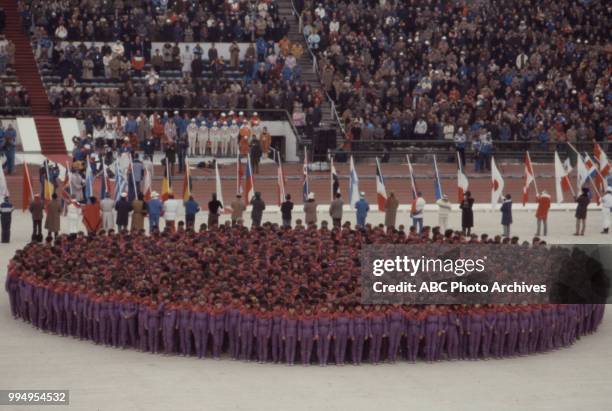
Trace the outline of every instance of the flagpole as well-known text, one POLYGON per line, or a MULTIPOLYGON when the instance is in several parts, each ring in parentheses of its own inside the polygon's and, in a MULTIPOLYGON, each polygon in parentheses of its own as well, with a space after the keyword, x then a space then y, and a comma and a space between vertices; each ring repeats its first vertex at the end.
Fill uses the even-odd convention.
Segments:
MULTIPOLYGON (((134 193, 136 200, 138 197, 138 193, 137 188, 134 171, 133 158, 131 152, 130 155, 130 164, 132 172, 132 179, 133 183, 134 193)), ((93 188, 92 186, 92 190, 93 192, 93 188)))
POLYGON ((236 160, 237 158, 236 167, 236 194, 240 194, 240 152, 238 152, 237 155, 236 160))
POLYGON ((33 201, 34 197, 34 196, 32 184, 30 175, 26 160, 24 159, 24 171, 27 175, 27 178, 30 191, 30 197, 33 201))
POLYGON ((434 164, 434 166, 438 188, 441 198, 443 195, 440 178, 439 179, 439 174, 437 164, 436 154, 433 154, 434 164))
POLYGON ((332 201, 334 200, 333 183, 334 185, 333 178, 334 161, 333 157, 330 157, 330 201, 332 201))
POLYGON ((171 179, 169 171, 169 161, 167 157, 166 158, 165 164, 166 168, 166 177, 167 175, 169 193, 172 193, 171 183, 171 179))
POLYGON ((531 170, 534 183, 534 187, 536 191, 536 196, 540 197, 539 196, 539 192, 537 184, 537 179, 536 181, 535 173, 533 168, 533 164, 530 157, 529 151, 526 151, 527 157, 529 161, 530 167, 531 165, 531 170))
POLYGON ((413 198, 416 199, 417 197, 417 192, 414 179, 413 170, 411 162, 408 153, 406 156, 410 174, 410 179, 411 181, 413 198))

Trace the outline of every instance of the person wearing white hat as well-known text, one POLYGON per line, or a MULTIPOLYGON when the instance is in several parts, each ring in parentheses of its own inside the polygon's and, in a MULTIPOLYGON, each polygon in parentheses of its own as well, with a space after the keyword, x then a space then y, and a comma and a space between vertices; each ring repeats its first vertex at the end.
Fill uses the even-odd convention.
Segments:
POLYGON ((221 130, 218 123, 214 121, 213 125, 209 131, 209 138, 211 151, 211 155, 215 158, 218 154, 218 152, 221 141, 221 130))
POLYGON ((606 190, 606 194, 602 198, 601 202, 602 212, 603 227, 602 234, 609 234, 610 232, 611 219, 612 207, 612 186, 608 186, 606 190))
POLYGON ((209 136, 210 130, 207 125, 206 121, 202 121, 198 130, 197 136, 198 154, 201 156, 205 156, 208 143, 209 143, 209 136))
POLYGON ((309 192, 307 199, 307 202, 304 204, 305 222, 307 226, 317 223, 317 204, 315 200, 315 195, 313 192, 309 192))
POLYGON ((127 230, 129 223, 129 216, 132 209, 132 204, 128 200, 128 196, 127 192, 122 192, 119 200, 115 205, 115 210, 117 214, 116 218, 116 222, 119 231, 127 230))
POLYGON ((76 198, 73 194, 70 200, 67 205, 66 213, 68 222, 69 233, 73 234, 79 232, 79 223, 82 219, 82 212, 80 203, 76 199, 76 198))
POLYGON ((449 200, 447 195, 443 195, 440 199, 436 201, 439 209, 438 214, 439 219, 438 224, 442 233, 446 231, 448 224, 448 217, 451 211, 451 204, 449 200))
POLYGON ((192 119, 187 127, 188 147, 188 156, 192 157, 195 156, 198 145, 197 136, 198 138, 198 128, 195 118, 192 119))
POLYGON ((231 133, 230 128, 227 121, 223 121, 223 122, 220 128, 220 134, 219 145, 222 156, 227 156, 230 150, 231 137, 231 133))
POLYGON ((240 128, 238 123, 236 119, 232 119, 231 124, 229 128, 229 143, 228 147, 229 155, 233 157, 238 154, 239 142, 239 138, 240 128))
POLYGON ((102 217, 102 225, 104 230, 108 232, 110 230, 114 229, 114 217, 113 219, 114 201, 110 197, 110 193, 106 193, 106 196, 100 202, 100 206, 102 217))
POLYGON ((149 231, 152 232, 155 230, 159 230, 159 222, 160 218, 163 208, 163 204, 159 198, 159 194, 154 190, 151 194, 151 200, 148 201, 146 205, 148 215, 149 223, 149 231))

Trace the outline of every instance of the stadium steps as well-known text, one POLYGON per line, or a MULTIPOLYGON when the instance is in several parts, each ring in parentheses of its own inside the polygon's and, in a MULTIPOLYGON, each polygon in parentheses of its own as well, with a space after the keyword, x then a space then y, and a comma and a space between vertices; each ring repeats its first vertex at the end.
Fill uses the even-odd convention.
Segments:
POLYGON ((0 5, 4 8, 6 15, 6 25, 5 32, 6 38, 15 44, 15 74, 20 83, 27 91, 31 100, 31 110, 34 117, 43 154, 66 154, 66 149, 57 117, 52 115, 47 94, 41 78, 28 35, 23 32, 21 28, 20 17, 16 0, 0 0, 0 5))
MULTIPOLYGON (((322 88, 318 74, 313 68, 313 61, 308 50, 308 46, 303 36, 299 31, 298 16, 295 15, 291 0, 278 0, 279 10, 279 15, 280 19, 286 18, 290 23, 290 27, 288 35, 289 39, 292 43, 301 43, 304 49, 304 53, 298 61, 301 71, 301 77, 302 81, 309 84, 312 89, 322 88)), ((335 129, 340 139, 342 138, 337 122, 333 116, 331 105, 328 99, 325 98, 321 106, 322 112, 322 120, 321 124, 322 128, 330 128, 335 129)))

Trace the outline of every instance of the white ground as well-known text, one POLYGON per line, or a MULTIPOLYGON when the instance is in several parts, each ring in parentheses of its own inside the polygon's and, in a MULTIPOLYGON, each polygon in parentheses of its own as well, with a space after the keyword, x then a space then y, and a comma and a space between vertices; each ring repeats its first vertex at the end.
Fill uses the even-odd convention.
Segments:
MULTIPOLYGON (((0 294, 0 389, 70 389, 70 410, 288 410, 484 410, 612 410, 610 391, 612 384, 612 312, 608 311, 598 332, 579 341, 572 347, 549 353, 513 359, 470 362, 466 361, 371 366, 367 365, 323 368, 235 362, 227 360, 218 361, 147 354, 131 350, 119 350, 41 332, 26 323, 13 320, 9 311, 7 294, 3 290, 0 294)), ((550 222, 551 242, 564 243, 577 241, 593 243, 612 242, 612 236, 596 235, 600 230, 599 212, 591 213, 585 237, 573 237, 573 214, 569 212, 552 212, 550 222)), ((7 263, 16 249, 24 245, 30 234, 31 227, 29 216, 18 211, 14 215, 13 243, 0 246, 0 280, 4 281, 7 263)), ((529 239, 534 233, 533 214, 516 212, 513 234, 529 239)), ((495 234, 500 232, 499 213, 477 212, 477 230, 495 234)), ((435 213, 426 214, 426 224, 435 224, 435 213)), ((37 407, 0 407, 0 410, 11 409, 33 410, 37 407)), ((371 215, 372 222, 381 222, 381 216, 371 215)), ((459 217, 454 215, 450 223, 457 224, 459 217)), ((400 218, 405 224, 408 218, 404 215, 400 218)))

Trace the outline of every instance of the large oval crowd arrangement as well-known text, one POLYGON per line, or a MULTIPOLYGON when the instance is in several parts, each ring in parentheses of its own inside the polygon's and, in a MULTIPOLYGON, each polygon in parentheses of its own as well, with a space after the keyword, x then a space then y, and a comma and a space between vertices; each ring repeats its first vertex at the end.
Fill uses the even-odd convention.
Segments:
MULTIPOLYGON (((309 364, 316 361, 319 365, 387 361, 497 358, 543 352, 571 345, 582 336, 596 331, 603 317, 605 304, 485 305, 365 305, 360 303, 360 249, 365 244, 441 244, 479 243, 477 236, 465 237, 459 232, 422 237, 393 230, 388 233, 380 227, 353 230, 348 223, 343 228, 311 227, 282 228, 266 222, 262 227, 249 228, 229 224, 207 229, 154 232, 148 237, 143 231, 64 235, 39 243, 33 242, 17 252, 9 265, 6 287, 13 315, 43 330, 115 347, 130 347, 149 352, 219 358, 225 353, 233 359, 309 364)), ((531 246, 515 244, 499 244, 502 248, 526 254, 543 246, 535 243, 531 246)))

